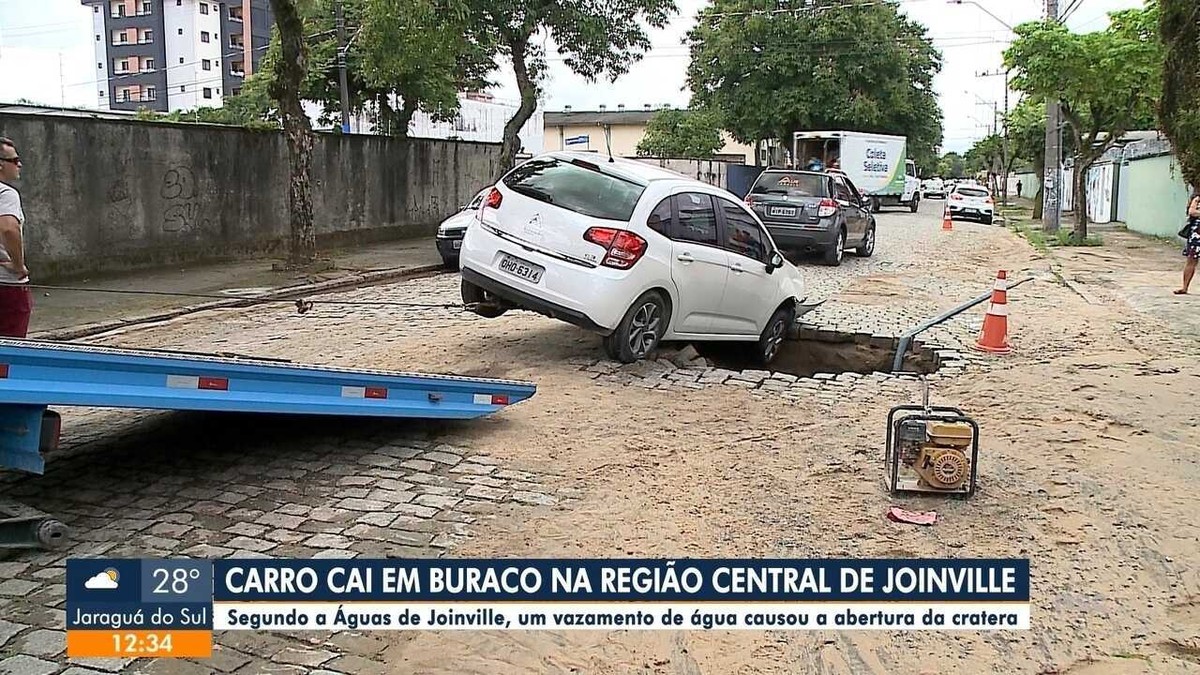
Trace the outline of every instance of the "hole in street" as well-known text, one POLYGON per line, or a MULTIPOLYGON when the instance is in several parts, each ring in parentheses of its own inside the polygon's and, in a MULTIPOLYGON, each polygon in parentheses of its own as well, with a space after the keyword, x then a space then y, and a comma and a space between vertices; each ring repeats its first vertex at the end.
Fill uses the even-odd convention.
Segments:
MULTIPOLYGON (((767 370, 803 377, 811 377, 819 373, 891 373, 899 339, 893 338, 826 330, 805 330, 801 331, 799 340, 784 341, 781 352, 767 370)), ((736 371, 765 369, 753 359, 751 344, 737 343, 695 343, 696 350, 716 367, 736 371)), ((931 374, 939 368, 941 361, 933 349, 914 342, 909 348, 900 370, 907 373, 931 374)))

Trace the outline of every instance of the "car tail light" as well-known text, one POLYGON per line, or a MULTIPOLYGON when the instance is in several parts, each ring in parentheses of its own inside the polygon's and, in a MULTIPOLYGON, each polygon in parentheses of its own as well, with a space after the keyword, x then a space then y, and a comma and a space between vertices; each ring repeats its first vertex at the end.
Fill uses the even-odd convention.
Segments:
POLYGON ((963 199, 963 197, 962 196, 956 193, 950 195, 950 199, 958 201, 963 199))
POLYGON ((834 200, 826 198, 819 203, 818 214, 819 217, 824 218, 833 216, 838 211, 838 203, 834 200))
POLYGON ((647 240, 632 232, 613 228, 591 227, 582 236, 587 241, 605 247, 607 251, 601 265, 617 269, 629 269, 643 256, 648 246, 647 240))
POLYGON ((496 188, 492 188, 482 205, 486 208, 498 209, 503 201, 502 193, 496 188))

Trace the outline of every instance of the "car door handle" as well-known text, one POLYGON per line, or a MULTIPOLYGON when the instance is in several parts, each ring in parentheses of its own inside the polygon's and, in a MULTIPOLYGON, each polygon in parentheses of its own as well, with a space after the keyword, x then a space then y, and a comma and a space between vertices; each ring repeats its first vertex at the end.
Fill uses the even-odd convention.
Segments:
POLYGON ((740 263, 734 263, 729 266, 731 270, 735 273, 740 274, 746 271, 740 263))
POLYGON ((689 253, 682 253, 677 256, 677 260, 683 262, 688 263, 695 262, 695 258, 689 253))

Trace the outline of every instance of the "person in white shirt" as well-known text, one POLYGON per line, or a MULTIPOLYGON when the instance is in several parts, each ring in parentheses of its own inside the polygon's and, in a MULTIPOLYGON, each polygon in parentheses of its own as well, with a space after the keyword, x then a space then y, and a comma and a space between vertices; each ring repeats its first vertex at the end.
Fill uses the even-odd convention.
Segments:
POLYGON ((22 162, 14 142, 7 138, 0 137, 0 336, 24 338, 27 334, 32 308, 32 293, 28 287, 29 273, 24 256, 23 226, 25 221, 19 193, 13 185, 20 177, 22 162))

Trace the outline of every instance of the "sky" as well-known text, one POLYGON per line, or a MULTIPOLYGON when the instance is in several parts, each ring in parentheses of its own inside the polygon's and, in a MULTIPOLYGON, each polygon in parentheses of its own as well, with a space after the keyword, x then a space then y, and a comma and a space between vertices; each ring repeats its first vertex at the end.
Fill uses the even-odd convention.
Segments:
MULTIPOLYGON (((1013 37, 1008 27, 1039 18, 1045 9, 1042 0, 978 0, 974 3, 953 4, 947 0, 897 0, 901 10, 926 27, 943 56, 943 66, 934 83, 944 115, 943 151, 964 151, 991 131, 994 110, 1004 110, 1005 91, 1003 75, 986 75, 1002 72, 1002 52, 1013 37)), ((90 10, 77 0, 0 0, 0 101, 11 102, 24 98, 46 105, 96 107, 98 91, 90 10)), ((590 82, 571 73, 556 55, 551 54, 546 88, 545 110, 560 110, 567 105, 576 110, 595 109, 601 104, 614 111, 621 103, 628 109, 641 109, 645 104, 687 107, 690 97, 685 84, 688 52, 682 41, 707 0, 677 0, 679 11, 667 27, 651 31, 652 50, 615 82, 590 82)), ((1086 32, 1105 28, 1109 11, 1142 6, 1142 0, 1082 0, 1066 22, 1073 31, 1086 32)), ((494 94, 501 100, 517 100, 517 90, 509 68, 505 65, 493 74, 494 94)), ((1017 103, 1016 94, 1009 94, 1009 108, 1017 103)), ((1071 3, 1060 0, 1062 8, 1071 3)))

